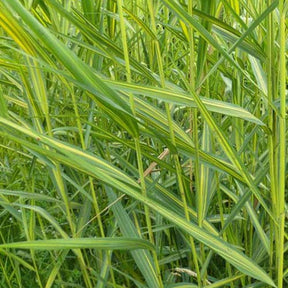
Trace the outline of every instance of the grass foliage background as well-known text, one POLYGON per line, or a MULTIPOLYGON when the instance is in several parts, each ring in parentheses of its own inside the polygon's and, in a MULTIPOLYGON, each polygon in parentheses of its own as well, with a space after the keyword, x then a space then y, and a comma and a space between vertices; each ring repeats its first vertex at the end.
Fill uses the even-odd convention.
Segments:
POLYGON ((0 218, 0 287, 7 287, 216 287, 286 287, 288 282, 287 191, 286 65, 287 51, 287 1, 221 0, 206 1, 140 0, 123 1, 67 0, 0 0, 0 33, 1 37, 0 62, 0 218))

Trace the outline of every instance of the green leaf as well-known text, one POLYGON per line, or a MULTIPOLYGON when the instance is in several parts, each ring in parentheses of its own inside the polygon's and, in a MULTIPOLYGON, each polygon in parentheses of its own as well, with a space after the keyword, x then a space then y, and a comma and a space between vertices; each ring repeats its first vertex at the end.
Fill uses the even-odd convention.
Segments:
MULTIPOLYGON (((143 85, 131 84, 130 83, 113 81, 108 80, 104 80, 106 83, 115 89, 128 93, 128 92, 144 96, 152 97, 152 98, 175 104, 182 105, 195 108, 197 107, 195 100, 186 92, 179 88, 172 91, 168 89, 143 85)), ((208 110, 212 112, 221 113, 221 114, 240 118, 262 126, 266 125, 260 120, 254 116, 249 112, 243 108, 237 105, 222 101, 212 99, 204 97, 199 97, 208 110)))
POLYGON ((119 237, 112 238, 108 237, 102 238, 80 238, 60 239, 42 240, 28 241, 0 244, 0 249, 15 248, 19 249, 42 250, 53 250, 76 249, 89 249, 112 250, 127 250, 144 249, 153 250, 154 246, 149 242, 145 240, 140 239, 119 237))

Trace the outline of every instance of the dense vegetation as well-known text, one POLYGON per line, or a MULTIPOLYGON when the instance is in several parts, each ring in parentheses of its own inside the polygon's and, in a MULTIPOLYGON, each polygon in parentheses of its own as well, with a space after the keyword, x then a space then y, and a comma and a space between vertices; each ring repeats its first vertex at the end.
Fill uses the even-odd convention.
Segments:
POLYGON ((225 0, 204 1, 190 0, 0 0, 0 33, 1 37, 0 62, 0 216, 0 287, 140 287, 288 287, 287 183, 287 139, 286 116, 287 1, 225 0))

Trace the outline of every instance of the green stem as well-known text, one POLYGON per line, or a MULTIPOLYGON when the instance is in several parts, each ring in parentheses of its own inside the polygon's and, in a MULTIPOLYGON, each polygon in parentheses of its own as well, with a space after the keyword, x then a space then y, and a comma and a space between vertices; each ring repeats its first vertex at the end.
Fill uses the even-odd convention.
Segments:
POLYGON ((286 75, 286 62, 285 55, 286 45, 285 24, 286 20, 285 16, 286 12, 284 8, 284 0, 279 0, 280 26, 280 39, 279 43, 280 49, 279 65, 280 71, 279 79, 280 93, 280 106, 279 129, 279 179, 278 202, 277 200, 278 208, 278 222, 279 228, 278 247, 278 259, 277 263, 278 277, 278 288, 283 288, 283 276, 284 254, 285 220, 285 185, 286 151, 286 94, 286 81, 285 83, 286 75))
MULTIPOLYGON (((274 128, 275 124, 275 115, 273 110, 269 105, 268 110, 268 127, 271 132, 268 136, 269 165, 270 171, 270 192, 272 204, 272 209, 273 215, 277 218, 276 208, 277 204, 277 193, 276 189, 277 177, 277 170, 275 164, 275 152, 276 150, 274 145, 276 140, 276 132, 274 128)), ((267 56, 268 63, 267 67, 268 71, 267 76, 267 90, 269 102, 272 102, 274 99, 273 95, 276 93, 274 78, 274 67, 275 63, 274 56, 274 38, 273 17, 273 13, 270 13, 268 19, 268 33, 267 38, 268 42, 267 49, 267 56)), ((271 237, 270 246, 270 271, 273 271, 274 262, 273 257, 274 245, 273 236, 273 232, 278 230, 276 225, 271 221, 271 229, 270 233, 271 237)), ((278 243, 278 236, 276 232, 275 239, 275 243, 278 243)), ((275 245, 276 255, 278 255, 278 245, 275 245)), ((271 5, 271 0, 269 0, 268 5, 271 5)))

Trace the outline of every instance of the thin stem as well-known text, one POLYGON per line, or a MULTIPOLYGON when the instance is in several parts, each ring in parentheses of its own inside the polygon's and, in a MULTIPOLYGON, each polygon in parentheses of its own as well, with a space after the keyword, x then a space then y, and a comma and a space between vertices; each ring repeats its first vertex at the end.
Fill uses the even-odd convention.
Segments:
POLYGON ((279 229, 278 256, 278 263, 277 267, 278 273, 278 287, 281 288, 283 287, 283 275, 284 255, 285 213, 285 191, 286 149, 286 94, 286 61, 285 57, 286 43, 285 24, 286 26, 286 12, 284 8, 284 0, 279 0, 280 26, 280 39, 279 43, 280 47, 280 55, 279 59, 280 63, 279 65, 280 71, 279 79, 280 105, 279 130, 279 186, 278 195, 279 195, 277 203, 278 205, 278 219, 279 229))
MULTIPOLYGON (((268 126, 271 132, 268 136, 269 165, 270 171, 270 192, 272 203, 272 211, 277 219, 277 213, 276 215, 277 207, 277 194, 276 190, 277 176, 277 170, 275 166, 275 153, 276 149, 275 149, 274 145, 276 138, 274 126, 275 126, 275 115, 273 110, 269 105, 268 110, 268 126)), ((275 63, 274 56, 274 40, 273 13, 270 13, 268 19, 268 32, 267 39, 268 43, 267 48, 267 63, 267 70, 268 68, 267 77, 267 88, 268 98, 271 103, 274 99, 273 95, 275 94, 274 71, 274 67, 275 63)), ((273 236, 273 232, 278 231, 277 227, 271 222, 271 230, 270 234, 271 239, 270 244, 270 262, 271 272, 274 265, 273 256, 274 246, 273 236)), ((276 232, 275 238, 275 242, 278 243, 278 236, 276 232)), ((278 245, 275 246, 276 251, 278 251, 278 245)), ((269 0, 268 5, 271 5, 271 0, 269 0)), ((277 257, 278 253, 279 252, 275 252, 277 257)))

